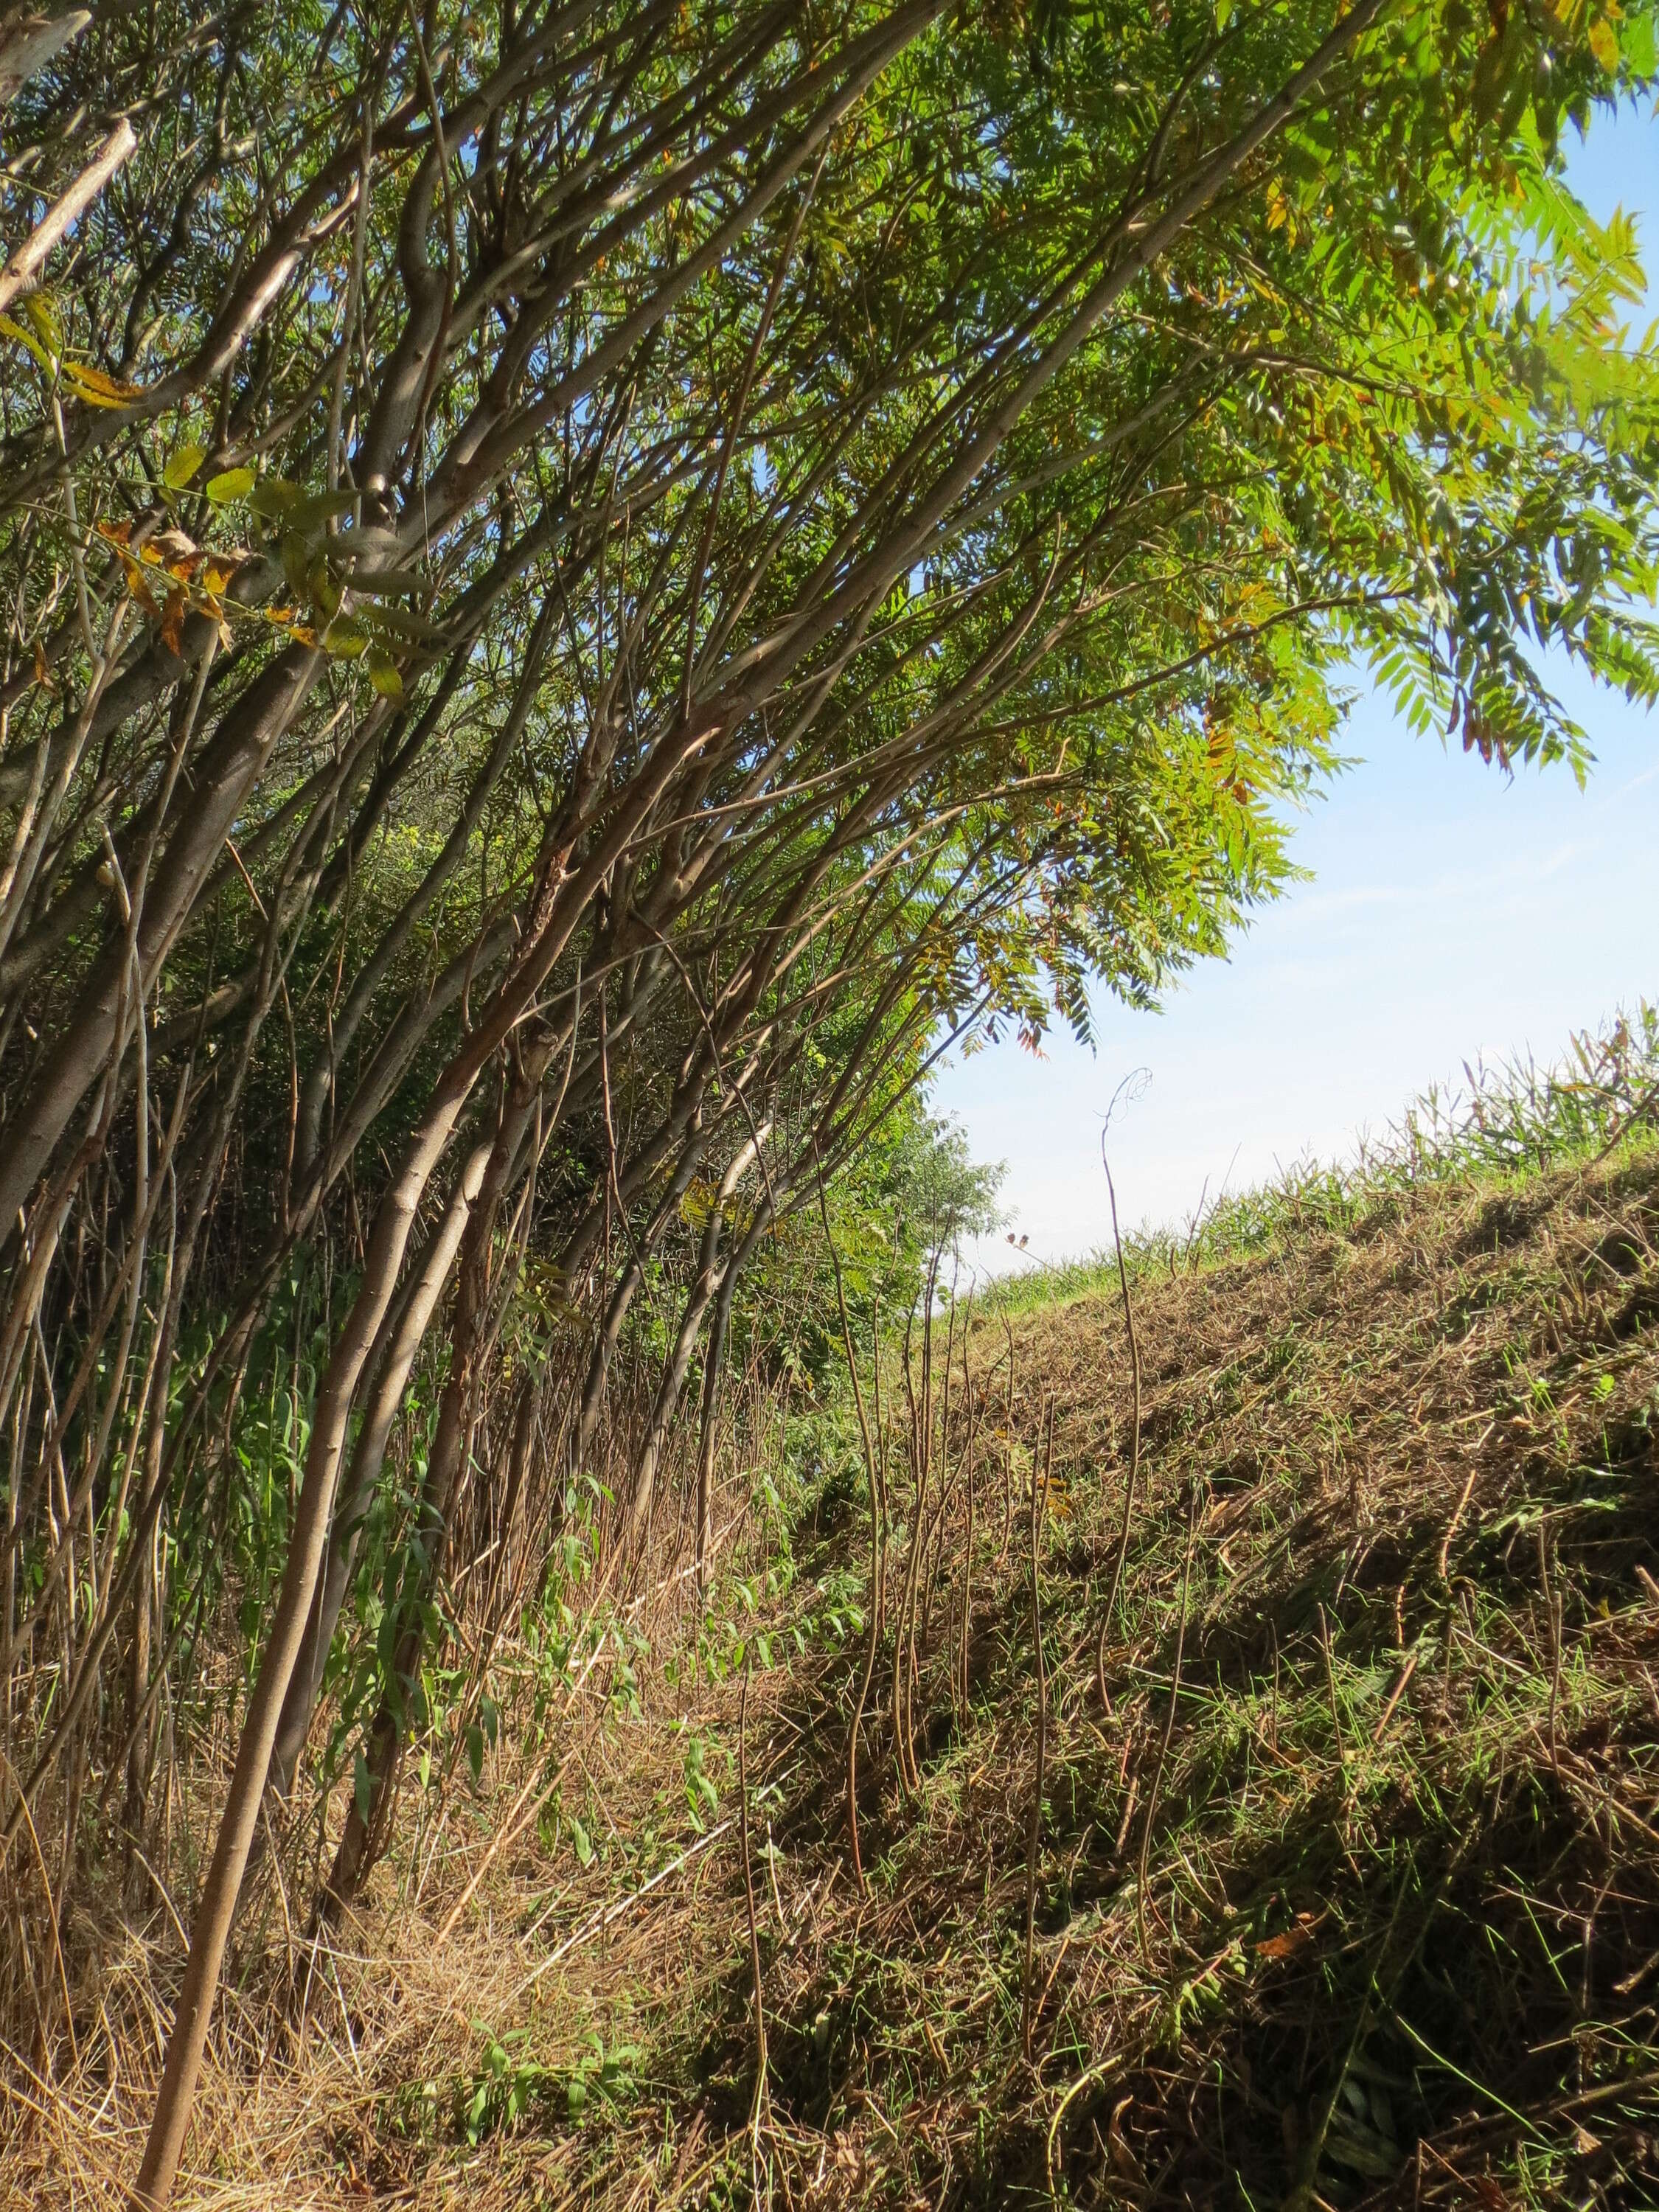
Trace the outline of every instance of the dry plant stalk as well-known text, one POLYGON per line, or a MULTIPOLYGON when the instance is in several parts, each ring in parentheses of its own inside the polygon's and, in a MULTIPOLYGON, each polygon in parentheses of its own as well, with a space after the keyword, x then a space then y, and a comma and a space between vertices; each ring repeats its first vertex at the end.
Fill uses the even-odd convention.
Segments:
POLYGON ((1041 1834, 1048 1727, 1048 1686, 1042 1635, 1040 1578, 1040 1534, 1052 1470, 1055 1402, 1052 1395, 1048 1402, 1043 1469, 1040 1481, 1034 1465, 1030 1491, 1030 1553, 1031 1617, 1037 1694, 1034 1782, 1028 1826, 1025 1875, 1021 2039, 1023 2057, 1029 2065, 1032 2059, 1035 2009, 1032 2001, 1036 1877, 1041 1834))
POLYGON ((745 1651, 744 1678, 739 1705, 738 1743, 740 1838, 755 2014, 757 2080, 750 2123, 751 2148, 757 2166, 760 2131, 768 2100, 768 2051, 762 1971, 751 1861, 746 1748, 746 1717, 751 1674, 751 1655, 745 1651))
MULTIPOLYGON (((848 1729, 845 1753, 847 1822, 852 1864, 860 1893, 866 1887, 860 1855, 856 1800, 858 1741, 874 1668, 883 1606, 883 1520, 881 1479, 857 1369, 839 1256, 830 1231, 821 1172, 817 1194, 825 1237, 831 1258, 844 1351, 854 1401, 870 1492, 872 1561, 868 1629, 862 1674, 848 1729)), ((877 1375, 879 1370, 879 1324, 877 1319, 874 1352, 877 1375)))
POLYGON ((999 1571, 1006 1561, 1011 1541, 1013 1510, 1014 1401, 1016 1383, 1015 1350, 1011 1324, 1006 1313, 1001 1316, 1006 1340, 1009 1374, 1006 1404, 1004 1485, 1004 1520, 996 1565, 999 1571))
POLYGON ((1177 1712, 1189 1607, 1191 1576, 1202 1485, 1194 1482, 1189 1505, 1188 1535, 1182 1572, 1179 1620, 1171 1680, 1169 1708, 1149 1788, 1138 1861, 1136 1888, 1137 1932, 1143 1964, 1150 1967, 1150 1949, 1146 1929, 1146 1901, 1151 1838, 1158 1812, 1163 1778, 1177 1712))
POLYGON ((1107 1638, 1121 1589, 1138 1486, 1141 1451, 1142 1373, 1133 1303, 1128 1285, 1113 1180, 1105 1151, 1105 1131, 1102 1133, 1102 1161, 1108 1184, 1115 1256, 1131 1363, 1132 1387, 1132 1421, 1131 1456, 1111 1579, 1102 1613, 1096 1649, 1097 1689, 1103 1712, 1110 1713, 1110 1703, 1106 1678, 1107 1638))
POLYGON ((963 1346, 963 1374, 967 1433, 964 1468, 966 1511, 959 1650, 957 1671, 959 1676, 961 1706, 964 1711, 968 1704, 969 1686, 969 1660, 973 1585, 975 1522, 975 1472, 974 1452, 977 1410, 969 1365, 967 1334, 964 1330, 963 1346))

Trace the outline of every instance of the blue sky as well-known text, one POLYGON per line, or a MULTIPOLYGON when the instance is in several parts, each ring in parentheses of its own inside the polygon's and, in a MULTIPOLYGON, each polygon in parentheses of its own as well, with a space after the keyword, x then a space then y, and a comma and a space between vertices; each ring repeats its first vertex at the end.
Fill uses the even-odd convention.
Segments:
MULTIPOLYGON (((1073 1257, 1106 1243, 1110 1227, 1098 1150, 1102 1115, 1121 1076, 1139 1066, 1152 1073, 1145 1095, 1114 1124, 1113 1170, 1126 1220, 1179 1220, 1231 1173, 1234 1189, 1303 1154, 1343 1157, 1364 1129, 1380 1130, 1430 1082, 1459 1079, 1464 1059, 1556 1055, 1571 1031, 1659 992, 1659 721, 1569 673, 1557 687, 1593 743, 1598 763, 1582 793, 1565 769, 1503 775, 1403 729, 1385 699, 1363 693, 1341 744, 1359 763, 1334 783, 1297 827, 1294 855, 1313 877, 1261 915, 1226 961, 1205 963, 1170 994, 1161 1014, 1133 1013, 1101 993, 1095 1054, 1057 1032, 1038 1061, 1009 1041, 945 1070, 933 1104, 962 1121, 976 1155, 1008 1164, 1003 1202, 1034 1257, 1073 1257)), ((1596 215, 1659 210, 1659 123, 1644 111, 1598 122, 1571 161, 1574 185, 1596 215)), ((1641 224, 1650 281, 1659 261, 1659 219, 1641 224)), ((1000 1237, 975 1256, 991 1266, 1014 1261, 1000 1237)))

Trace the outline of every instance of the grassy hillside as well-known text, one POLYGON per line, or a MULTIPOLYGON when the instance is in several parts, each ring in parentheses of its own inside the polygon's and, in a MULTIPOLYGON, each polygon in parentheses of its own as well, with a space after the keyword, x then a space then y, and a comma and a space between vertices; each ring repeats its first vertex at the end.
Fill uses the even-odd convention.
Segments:
MULTIPOLYGON (((933 1461, 912 1585, 910 1415, 894 1346, 869 1414, 888 1441, 887 1597, 858 1758, 861 1885, 848 1850, 845 1729, 866 1668, 871 1508, 850 1406, 796 1413, 774 1464, 727 1474, 729 1575, 704 1616, 675 1557, 619 1606, 604 1666, 574 1697, 556 1784, 502 1744, 474 1796, 415 1830, 338 1954, 307 1953, 276 1917, 249 1933, 194 2147, 191 2202, 205 2204, 783 2205, 1640 2205, 1659 2201, 1659 1152, 1647 1112, 1580 1128, 1565 1095, 1346 1178, 1309 1176, 1131 1257, 1140 1419, 1115 1268, 1033 1280, 935 1335, 933 1461), (916 1681, 896 1733, 891 1649, 913 1585, 916 1681), (1103 1616, 1136 1455, 1119 1602, 1103 1616), (757 2095, 757 1970, 768 2061, 757 2095)), ((6 2202, 111 2203, 145 2111, 169 1958, 161 1923, 107 1935, 130 1954, 75 2075, 37 2084, 0 2172, 6 2202)))

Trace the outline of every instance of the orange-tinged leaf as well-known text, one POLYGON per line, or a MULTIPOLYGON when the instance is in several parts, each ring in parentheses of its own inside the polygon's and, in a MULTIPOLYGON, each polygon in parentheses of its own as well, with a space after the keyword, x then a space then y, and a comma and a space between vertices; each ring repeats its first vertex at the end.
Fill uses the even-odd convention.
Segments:
POLYGON ((142 395, 141 386, 118 380, 90 364, 70 362, 64 363, 62 374, 79 398, 89 404, 108 407, 122 407, 142 395))
POLYGON ((163 645, 176 656, 181 654, 183 627, 186 606, 185 596, 183 592, 175 590, 168 594, 162 617, 161 635, 163 645))
POLYGON ((1293 1954, 1311 1939, 1316 1923, 1314 1916, 1305 1913, 1299 1915, 1291 1927, 1279 1934, 1260 1942, 1255 1947, 1258 1956, 1269 1959, 1281 1959, 1293 1954))
POLYGON ((159 619, 161 611, 138 564, 129 556, 124 556, 124 565, 128 591, 134 602, 152 617, 159 619))

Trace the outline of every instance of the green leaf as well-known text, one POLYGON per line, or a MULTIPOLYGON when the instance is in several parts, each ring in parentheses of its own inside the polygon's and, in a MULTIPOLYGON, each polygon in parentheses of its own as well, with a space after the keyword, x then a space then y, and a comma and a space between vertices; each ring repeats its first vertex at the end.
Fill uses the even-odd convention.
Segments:
POLYGON ((362 1750, 359 1747, 355 1753, 353 1785, 356 1806, 359 1819, 366 1826, 369 1820, 372 1808, 373 1786, 369 1770, 362 1750))
POLYGON ((281 558, 284 576, 290 591, 298 598, 307 597, 310 562, 310 549, 304 537, 296 531, 286 531, 281 539, 281 558))
POLYGON ((377 693, 391 699, 400 699, 403 695, 402 678, 395 662, 382 647, 377 645, 368 647, 367 663, 371 684, 377 693))
MULTIPOLYGON (((425 580, 417 569, 375 569, 363 565, 352 568, 351 580, 355 591, 369 597, 383 597, 416 593, 424 588, 425 580)), ((349 554, 351 550, 350 540, 343 541, 343 550, 349 554)))
POLYGON ((285 517, 300 501, 301 495, 298 486, 278 476, 266 476, 253 483, 250 472, 238 472, 249 473, 252 487, 247 495, 249 507, 253 513, 267 520, 277 520, 285 517))
POLYGON ((178 448, 167 462, 162 473, 163 484, 170 490, 179 491, 188 486, 201 467, 205 457, 204 448, 191 442, 178 448))
POLYGON ((307 573, 307 587, 314 607, 325 620, 331 620, 339 611, 342 600, 342 588, 325 553, 319 552, 312 562, 307 573))
POLYGON ((585 1867, 591 1863, 593 1856, 593 1849, 588 1834, 580 1820, 571 1814, 569 1820, 573 1844, 580 1864, 585 1867))
POLYGON ((334 659, 351 659, 362 655, 369 641, 362 624, 351 615, 341 615, 333 621, 323 635, 322 643, 326 653, 334 659))
POLYGON ((325 521, 349 512, 356 503, 357 493, 348 489, 342 489, 331 493, 295 495, 283 511, 284 518, 292 527, 313 533, 325 521))
MULTIPOLYGON (((418 614, 400 608, 367 605, 359 606, 362 619, 373 630, 384 636, 413 643, 434 642, 441 640, 445 634, 441 626, 418 614)), ((361 596, 362 587, 357 577, 351 579, 354 593, 361 596)))
POLYGON ((247 498, 255 487, 256 478, 252 469, 240 466, 219 473, 209 479, 204 489, 210 501, 221 506, 247 498))
POLYGON ((1646 13, 1626 18, 1620 42, 1623 59, 1633 75, 1644 81, 1653 74, 1659 54, 1659 41, 1656 38, 1656 24, 1653 15, 1646 13))

